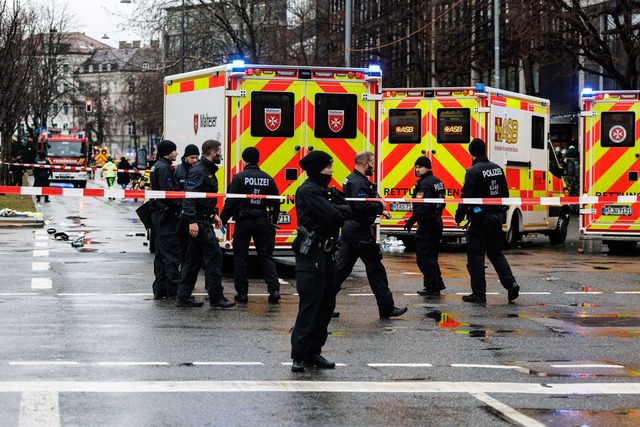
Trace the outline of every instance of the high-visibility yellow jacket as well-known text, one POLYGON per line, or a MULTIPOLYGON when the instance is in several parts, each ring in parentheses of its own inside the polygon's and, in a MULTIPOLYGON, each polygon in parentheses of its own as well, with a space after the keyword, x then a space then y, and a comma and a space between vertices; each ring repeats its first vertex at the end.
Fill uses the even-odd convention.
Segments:
POLYGON ((117 176, 117 166, 111 161, 110 161, 103 165, 101 169, 101 177, 109 178, 113 178, 117 176))

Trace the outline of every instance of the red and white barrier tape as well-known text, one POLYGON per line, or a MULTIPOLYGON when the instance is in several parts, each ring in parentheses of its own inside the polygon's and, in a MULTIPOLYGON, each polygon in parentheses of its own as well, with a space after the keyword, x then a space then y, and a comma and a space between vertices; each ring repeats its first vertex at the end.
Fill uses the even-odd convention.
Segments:
MULTIPOLYGON (((164 199, 203 198, 236 198, 240 199, 249 198, 275 199, 279 200, 294 199, 294 196, 289 196, 234 194, 225 194, 198 192, 168 191, 138 190, 131 190, 92 188, 79 189, 73 188, 43 187, 0 186, 0 194, 42 195, 49 196, 78 197, 119 198, 164 199)), ((410 203, 433 203, 487 205, 514 205, 537 206, 553 206, 573 204, 635 203, 640 202, 640 196, 621 196, 614 196, 546 197, 532 198, 448 198, 444 199, 422 198, 346 198, 347 201, 373 201, 410 203)))
MULTIPOLYGON (((73 166, 66 165, 44 164, 13 163, 4 163, 10 166, 16 166, 30 168, 48 168, 58 170, 83 171, 97 171, 102 169, 102 167, 73 166)), ((117 172, 128 173, 144 173, 144 170, 132 169, 118 169, 117 172)))

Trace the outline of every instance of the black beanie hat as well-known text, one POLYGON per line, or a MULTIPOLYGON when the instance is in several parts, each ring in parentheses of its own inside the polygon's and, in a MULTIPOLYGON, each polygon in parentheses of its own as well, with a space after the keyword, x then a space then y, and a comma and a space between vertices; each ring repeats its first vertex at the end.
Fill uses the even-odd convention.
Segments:
POLYGON ((177 147, 175 143, 169 140, 164 140, 157 144, 157 153, 159 157, 164 157, 168 155, 177 149, 177 147))
POLYGON ((195 155, 200 155, 200 152, 198 148, 195 144, 190 144, 185 147, 184 156, 185 157, 187 157, 195 155))
POLYGON ((333 158, 328 154, 324 152, 315 150, 317 151, 312 151, 299 161, 301 168, 305 170, 309 176, 318 175, 324 169, 332 163, 333 163, 333 158))
POLYGON ((432 164, 430 159, 428 157, 424 156, 420 156, 415 162, 414 166, 422 166, 428 168, 426 169, 430 169, 432 168, 432 164))
POLYGON ((260 156, 259 150, 254 147, 247 147, 242 153, 242 159, 248 163, 253 164, 257 164, 259 161, 259 154, 260 156))
POLYGON ((485 142, 481 139, 477 138, 474 138, 469 144, 469 152, 472 156, 476 157, 486 155, 486 146, 485 142))

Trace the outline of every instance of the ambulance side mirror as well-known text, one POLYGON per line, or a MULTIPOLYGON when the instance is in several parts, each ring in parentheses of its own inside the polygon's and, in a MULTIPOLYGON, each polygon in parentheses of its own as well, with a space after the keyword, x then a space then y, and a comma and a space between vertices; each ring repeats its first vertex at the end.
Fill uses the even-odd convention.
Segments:
POLYGON ((146 168, 147 160, 147 156, 146 149, 138 149, 136 153, 136 168, 139 170, 145 170, 146 168))

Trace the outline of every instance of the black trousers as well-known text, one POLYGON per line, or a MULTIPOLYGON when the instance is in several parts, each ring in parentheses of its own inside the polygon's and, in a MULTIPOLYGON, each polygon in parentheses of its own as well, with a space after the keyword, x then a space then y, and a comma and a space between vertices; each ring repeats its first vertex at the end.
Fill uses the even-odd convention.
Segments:
POLYGON ((440 292, 440 287, 443 283, 442 276, 438 261, 439 255, 439 247, 443 228, 441 219, 425 222, 419 223, 415 238, 416 252, 416 261, 419 268, 423 275, 423 285, 426 291, 435 293, 440 292))
POLYGON ((486 294, 486 289, 485 266, 484 262, 486 254, 499 277, 502 286, 508 289, 515 281, 510 267, 502 252, 502 248, 504 243, 504 238, 502 228, 502 212, 486 212, 483 218, 473 220, 468 231, 468 237, 467 266, 470 276, 472 293, 484 297, 486 294))
POLYGON ((299 310, 291 337, 292 350, 291 355, 292 359, 306 359, 320 354, 328 335, 328 326, 335 307, 336 289, 336 269, 335 254, 331 252, 327 253, 315 244, 307 255, 296 254, 296 284, 299 297, 299 310))
POLYGON ((197 276, 202 265, 204 262, 205 278, 205 287, 208 293, 210 301, 217 301, 223 297, 222 274, 222 251, 216 238, 212 242, 207 236, 207 230, 214 234, 213 225, 209 222, 199 222, 198 223, 199 230, 197 238, 190 237, 184 262, 182 267, 179 285, 177 295, 177 300, 186 300, 190 298, 197 280, 197 276))
POLYGON ((154 230, 155 247, 154 270, 155 279, 153 283, 153 292, 155 297, 164 297, 175 298, 180 278, 180 270, 179 241, 177 236, 178 222, 178 217, 174 214, 167 215, 163 222, 160 222, 160 211, 154 211, 152 215, 152 219, 154 230))
MULTIPOLYGON (((35 178, 34 181, 34 187, 49 187, 49 181, 48 177, 44 177, 46 178, 35 178)), ((45 201, 49 201, 49 196, 44 195, 45 201)), ((36 201, 39 202, 41 198, 41 196, 36 196, 36 201)))
POLYGON ((234 270, 234 279, 235 289, 238 294, 247 294, 249 286, 247 276, 249 249, 250 242, 252 238, 254 242, 259 261, 261 265, 264 275, 264 279, 267 285, 269 294, 280 290, 278 275, 275 262, 273 258, 273 253, 275 246, 275 235, 269 222, 268 218, 265 216, 254 218, 241 218, 236 221, 233 236, 234 270))
POLYGON ((354 265, 358 258, 362 260, 365 266, 366 275, 370 286, 375 296, 379 312, 383 314, 391 312, 395 305, 392 293, 389 288, 388 280, 386 270, 381 261, 382 255, 379 247, 376 243, 373 235, 363 230, 357 229, 352 229, 351 225, 346 224, 343 228, 343 240, 338 254, 337 267, 337 273, 336 294, 340 291, 342 285, 352 272, 354 265))

